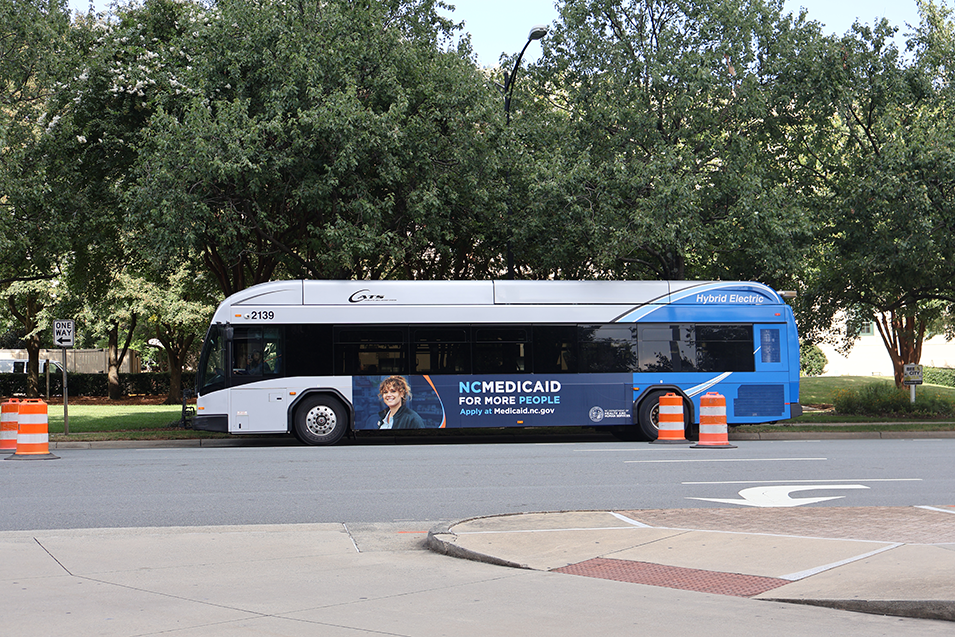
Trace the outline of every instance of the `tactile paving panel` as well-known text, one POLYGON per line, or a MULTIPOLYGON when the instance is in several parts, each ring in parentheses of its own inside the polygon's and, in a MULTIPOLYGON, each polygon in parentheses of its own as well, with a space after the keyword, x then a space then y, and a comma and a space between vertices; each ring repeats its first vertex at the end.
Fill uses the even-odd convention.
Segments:
POLYGON ((597 558, 552 570, 555 572, 655 586, 740 597, 752 597, 790 583, 786 580, 776 578, 676 567, 643 562, 602 558, 597 558))

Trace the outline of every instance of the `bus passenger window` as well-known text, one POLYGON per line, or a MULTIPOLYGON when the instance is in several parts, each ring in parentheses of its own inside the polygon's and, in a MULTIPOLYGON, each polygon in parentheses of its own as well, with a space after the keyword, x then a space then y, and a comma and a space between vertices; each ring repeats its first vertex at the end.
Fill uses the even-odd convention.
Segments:
POLYGON ((529 352, 527 328, 518 326, 510 327, 482 327, 473 327, 474 336, 473 355, 473 373, 480 374, 510 374, 523 373, 528 370, 527 359, 529 352))
POLYGON ((335 329, 335 361, 334 374, 339 375, 375 375, 408 374, 406 338, 407 328, 386 329, 362 326, 350 326, 335 329))
POLYGON ((637 363, 637 351, 635 335, 635 326, 624 324, 606 324, 604 325, 580 325, 578 334, 579 358, 579 372, 588 373, 614 373, 635 371, 637 363))
POLYGON ((419 374, 465 374, 470 372, 470 350, 467 335, 467 329, 463 327, 428 327, 414 329, 413 342, 413 372, 419 374))
POLYGON ((699 371, 712 372, 741 371, 755 371, 755 358, 753 350, 753 329, 751 325, 697 325, 696 331, 699 371))
POLYGON ((544 325, 542 326, 534 326, 534 347, 533 355, 534 365, 533 372, 538 374, 577 373, 577 360, 576 351, 577 329, 575 325, 544 325))
POLYGON ((638 325, 639 343, 638 347, 639 357, 638 370, 646 372, 669 372, 674 371, 674 327, 679 327, 665 324, 638 325))

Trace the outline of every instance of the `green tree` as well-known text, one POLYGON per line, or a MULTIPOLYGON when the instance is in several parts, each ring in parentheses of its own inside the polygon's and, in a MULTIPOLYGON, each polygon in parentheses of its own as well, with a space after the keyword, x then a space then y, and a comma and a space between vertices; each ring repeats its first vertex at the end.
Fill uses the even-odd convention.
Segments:
POLYGON ((207 275, 194 271, 194 266, 188 264, 156 281, 147 279, 123 276, 122 286, 133 296, 132 305, 140 317, 148 338, 158 341, 166 355, 170 377, 170 385, 166 404, 179 404, 182 400, 182 373, 187 357, 195 352, 207 327, 218 301, 207 275))
POLYGON ((437 15, 434 1, 391 0, 377 3, 308 0, 296 3, 222 1, 199 28, 202 43, 192 56, 193 71, 185 83, 195 95, 184 109, 160 109, 149 124, 150 144, 128 199, 145 248, 160 261, 172 262, 197 252, 225 295, 270 278, 293 276, 317 278, 451 278, 484 276, 501 250, 487 241, 499 192, 494 139, 501 120, 500 105, 489 83, 478 73, 467 51, 441 50, 453 27, 437 15))
POLYGON ((746 277, 780 285, 790 281, 808 236, 805 214, 774 167, 780 138, 778 98, 790 86, 788 61, 810 49, 819 37, 817 25, 781 14, 782 3, 775 0, 591 0, 562 3, 557 28, 544 42, 545 54, 535 74, 549 100, 567 114, 569 133, 561 142, 561 164, 577 158, 573 165, 549 171, 565 182, 553 190, 566 196, 560 207, 585 224, 592 272, 629 278, 746 277))
POLYGON ((150 121, 157 109, 174 107, 188 98, 177 78, 190 65, 189 46, 194 40, 195 24, 205 24, 201 5, 164 0, 147 0, 115 8, 109 18, 89 15, 73 25, 67 53, 71 70, 51 97, 37 160, 50 185, 48 205, 55 214, 61 231, 69 240, 70 262, 63 279, 72 294, 74 306, 82 310, 88 335, 105 339, 108 352, 108 382, 110 398, 120 398, 119 370, 137 327, 138 316, 123 282, 148 266, 134 248, 132 240, 142 229, 129 227, 124 199, 131 173, 138 164, 150 121))
POLYGON ((903 57, 892 42, 896 29, 883 20, 871 28, 857 24, 845 37, 832 39, 825 54, 818 59, 813 85, 819 111, 828 118, 828 125, 819 127, 814 138, 815 157, 806 165, 817 178, 818 208, 824 223, 802 301, 801 322, 804 332, 819 335, 829 332, 836 315, 848 317, 845 345, 854 340, 861 325, 873 319, 894 365, 896 384, 901 386, 903 365, 920 361, 922 343, 928 326, 952 311, 955 298, 955 244, 951 239, 955 226, 955 94, 951 62, 955 49, 955 37, 949 11, 931 2, 919 2, 922 21, 909 43, 910 56, 903 57))
POLYGON ((66 0, 0 0, 0 289, 5 300, 3 307, 19 322, 29 356, 28 371, 29 379, 28 396, 38 396, 38 353, 41 346, 44 318, 43 311, 49 304, 50 281, 57 275, 59 255, 63 254, 59 240, 63 235, 55 222, 54 210, 47 204, 52 189, 43 166, 37 162, 37 145, 43 131, 47 102, 61 73, 69 16, 66 0))

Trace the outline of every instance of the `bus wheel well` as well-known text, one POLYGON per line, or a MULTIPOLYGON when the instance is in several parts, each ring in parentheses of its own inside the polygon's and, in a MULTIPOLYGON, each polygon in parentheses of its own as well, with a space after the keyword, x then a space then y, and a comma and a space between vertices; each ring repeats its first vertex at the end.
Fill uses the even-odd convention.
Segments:
POLYGON ((658 438, 659 398, 668 393, 675 393, 683 398, 684 430, 688 440, 693 433, 693 402, 676 386, 656 386, 645 391, 634 403, 632 412, 636 427, 642 432, 645 438, 652 441, 658 438))

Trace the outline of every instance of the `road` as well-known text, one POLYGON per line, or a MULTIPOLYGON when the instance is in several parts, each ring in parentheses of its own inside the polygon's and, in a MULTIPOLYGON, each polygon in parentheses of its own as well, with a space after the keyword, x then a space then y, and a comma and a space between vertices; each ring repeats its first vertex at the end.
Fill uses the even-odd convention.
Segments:
POLYGON ((486 444, 359 444, 330 448, 279 446, 56 450, 59 460, 0 461, 0 589, 10 609, 3 622, 10 634, 197 635, 461 635, 523 634, 556 637, 586 634, 709 635, 767 634, 920 637, 951 634, 951 622, 872 615, 534 570, 515 569, 456 559, 425 550, 424 534, 436 524, 496 513, 565 510, 619 510, 712 507, 847 507, 935 505, 955 491, 955 439, 761 442, 740 442, 737 449, 707 449, 614 442, 486 444))
POLYGON ((687 447, 614 442, 516 444, 356 444, 326 449, 299 446, 56 450, 59 460, 0 462, 0 531, 19 530, 341 522, 360 523, 453 521, 475 516, 530 511, 776 506, 915 506, 936 504, 941 495, 955 493, 955 440, 915 440, 739 441, 737 449, 692 449, 687 447))

